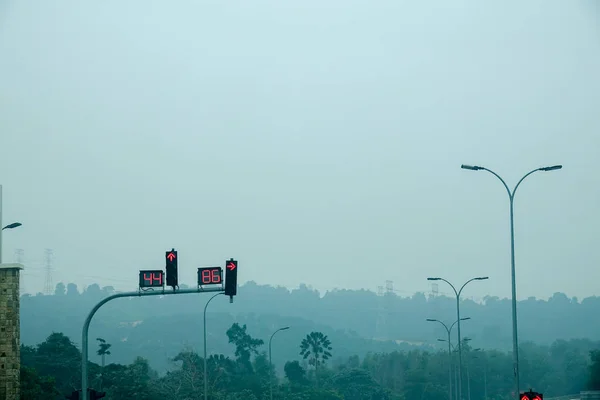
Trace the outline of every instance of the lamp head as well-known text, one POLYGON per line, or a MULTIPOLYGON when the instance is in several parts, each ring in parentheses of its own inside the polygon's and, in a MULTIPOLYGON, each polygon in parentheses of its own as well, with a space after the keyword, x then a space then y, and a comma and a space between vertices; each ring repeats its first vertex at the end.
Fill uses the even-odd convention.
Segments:
POLYGON ((463 164, 461 166, 462 170, 463 169, 476 171, 484 169, 483 167, 478 166, 474 166, 463 164))
POLYGON ((540 171, 550 171, 562 169, 562 165, 556 165, 552 166, 539 168, 540 171))
POLYGON ((22 224, 18 222, 16 222, 9 224, 2 228, 2 230, 7 229, 13 229, 22 226, 22 224))

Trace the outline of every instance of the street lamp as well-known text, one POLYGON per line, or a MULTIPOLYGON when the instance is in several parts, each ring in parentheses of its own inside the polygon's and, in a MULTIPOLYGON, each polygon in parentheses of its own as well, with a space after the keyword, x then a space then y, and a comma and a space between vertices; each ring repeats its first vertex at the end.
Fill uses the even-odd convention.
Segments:
POLYGON ((205 305, 204 310, 204 400, 208 400, 208 393, 207 386, 208 388, 207 369, 207 341, 206 318, 206 314, 207 308, 212 299, 220 295, 225 295, 221 292, 214 295, 209 299, 205 305))
POLYGON ((524 175, 517 183, 511 193, 511 191, 506 183, 498 174, 491 170, 484 167, 467 165, 463 164, 460 168, 475 171, 483 170, 492 174, 502 182, 509 196, 510 208, 510 223, 511 245, 511 271, 512 293, 512 311, 513 345, 513 364, 515 380, 516 394, 520 393, 518 345, 517 320, 516 280, 515 273, 514 235, 514 199, 515 193, 521 183, 526 178, 530 175, 536 172, 541 171, 547 172, 562 169, 562 165, 556 165, 545 167, 537 168, 524 175))
POLYGON ((459 396, 458 400, 462 400, 462 373, 461 369, 462 365, 462 358, 461 335, 461 327, 460 320, 461 322, 460 311, 460 295, 467 284, 473 281, 486 280, 490 278, 486 277, 476 277, 469 280, 463 284, 461 288, 457 291, 455 287, 447 280, 443 278, 437 277, 430 277, 426 280, 433 281, 443 281, 450 285, 456 295, 457 313, 458 347, 459 361, 458 365, 459 381, 458 388, 459 396))
MULTIPOLYGON (((425 321, 432 322, 437 322, 441 324, 445 328, 447 332, 447 340, 442 339, 438 339, 438 341, 447 341, 448 345, 449 366, 448 371, 449 369, 449 400, 452 400, 452 354, 451 335, 451 331, 454 326, 459 320, 456 321, 448 328, 446 324, 441 321, 436 319, 431 319, 429 318, 425 321)), ((461 319, 463 321, 472 319, 470 317, 466 317, 461 319)))
POLYGON ((271 336, 269 340, 269 355, 270 375, 270 381, 269 379, 270 387, 270 399, 272 400, 273 398, 273 369, 272 360, 271 343, 273 338, 276 333, 284 330, 288 330, 289 326, 285 327, 283 327, 276 330, 271 336))
MULTIPOLYGON (((0 265, 2 262, 2 234, 3 230, 8 229, 13 229, 18 227, 22 225, 22 224, 18 222, 15 222, 5 226, 0 229, 0 265)), ((2 185, 0 185, 0 226, 2 226, 2 185)))
MULTIPOLYGON (((470 383, 471 383, 469 366, 471 361, 473 357, 469 354, 469 359, 466 365, 467 373, 468 394, 468 400, 471 400, 471 387, 470 383)), ((481 350, 482 349, 478 348, 471 351, 476 352, 477 352, 481 350)))

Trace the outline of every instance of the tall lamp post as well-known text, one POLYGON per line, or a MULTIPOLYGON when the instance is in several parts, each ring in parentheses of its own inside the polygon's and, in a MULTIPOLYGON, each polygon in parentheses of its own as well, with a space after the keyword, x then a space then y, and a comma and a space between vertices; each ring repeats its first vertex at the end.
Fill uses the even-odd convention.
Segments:
MULTIPOLYGON (((472 359, 477 357, 473 357, 469 351, 469 358, 466 365, 467 371, 467 375, 468 395, 468 400, 471 400, 471 382, 469 365, 470 365, 472 359)), ((477 352, 481 350, 480 348, 475 348, 477 349, 472 350, 472 352, 477 352)))
MULTIPOLYGON (((448 369, 449 373, 449 400, 452 400, 452 354, 451 335, 451 331, 454 326, 458 321, 458 320, 451 324, 450 328, 442 321, 435 319, 431 319, 429 318, 425 321, 432 322, 437 322, 441 324, 445 328, 447 332, 447 340, 439 339, 437 340, 442 341, 447 341, 448 345, 449 367, 448 369)), ((463 321, 470 320, 470 317, 466 317, 461 319, 463 321)))
POLYGON ((517 311, 516 288, 515 265, 514 242, 514 197, 516 191, 523 180, 532 174, 539 171, 547 172, 562 169, 562 165, 557 165, 545 167, 537 168, 524 175, 517 183, 512 191, 512 193, 505 181, 496 173, 491 170, 484 167, 467 165, 463 164, 460 168, 475 171, 483 170, 492 174, 502 182, 509 196, 510 210, 510 223, 511 245, 511 272, 512 294, 512 319, 513 341, 513 363, 515 382, 516 396, 520 394, 518 343, 517 322, 517 311))
POLYGON ((208 386, 207 365, 207 341, 206 318, 206 314, 207 308, 212 299, 220 295, 225 295, 221 292, 214 295, 209 299, 205 305, 204 310, 204 328, 203 326, 204 332, 204 400, 208 400, 208 386))
POLYGON ((456 296, 457 312, 457 321, 458 347, 459 361, 458 366, 459 380, 458 385, 459 399, 457 400, 462 400, 462 372, 461 368, 462 364, 462 358, 461 335, 461 327, 460 320, 461 322, 460 311, 460 296, 462 292, 466 285, 473 281, 486 280, 490 278, 486 277, 476 277, 469 280, 463 284, 461 288, 457 291, 455 287, 447 280, 443 278, 437 277, 430 277, 426 280, 433 281, 443 281, 450 285, 454 292, 456 296))
MULTIPOLYGON (((2 231, 6 229, 13 229, 18 227, 22 225, 22 224, 18 222, 14 222, 1 228, 0 231, 0 265, 2 262, 2 231)), ((2 225, 2 185, 0 185, 0 228, 2 225)))
POLYGON ((272 354, 272 348, 271 343, 272 345, 272 340, 276 333, 277 333, 284 330, 288 330, 289 326, 285 327, 283 327, 276 330, 271 336, 269 340, 269 355, 270 377, 270 381, 269 379, 270 387, 270 399, 272 400, 273 398, 273 375, 272 354))

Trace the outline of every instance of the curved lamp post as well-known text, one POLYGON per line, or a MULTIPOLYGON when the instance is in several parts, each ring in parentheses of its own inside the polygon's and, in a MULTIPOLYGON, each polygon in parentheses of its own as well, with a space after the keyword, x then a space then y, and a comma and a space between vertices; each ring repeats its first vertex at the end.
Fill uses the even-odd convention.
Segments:
POLYGON ((512 293, 512 307, 513 353, 513 364, 515 380, 516 393, 517 397, 520 392, 518 346, 516 290, 515 264, 514 243, 514 197, 516 191, 523 180, 532 174, 539 171, 546 172, 562 169, 562 165, 556 165, 545 167, 537 168, 524 175, 517 183, 512 191, 512 193, 505 181, 495 172, 485 167, 467 165, 463 164, 460 168, 468 170, 477 171, 481 170, 489 172, 501 181, 508 193, 510 205, 510 222, 511 244, 511 271, 512 293))
MULTIPOLYGON (((455 324, 459 322, 457 319, 449 328, 445 323, 441 321, 436 319, 431 319, 429 318, 425 321, 432 322, 437 322, 441 324, 445 328, 447 332, 447 340, 442 339, 438 339, 438 341, 447 341, 448 345, 449 366, 448 371, 449 369, 449 400, 452 400, 452 354, 451 335, 451 331, 455 324)), ((470 317, 466 317, 461 319, 463 321, 470 320, 470 317)))
POLYGON ((461 335, 461 327, 460 320, 461 322, 460 311, 460 296, 462 292, 466 285, 473 281, 486 280, 490 278, 486 277, 476 277, 469 280, 463 284, 461 288, 457 291, 455 287, 447 280, 443 278, 437 277, 431 277, 426 280, 433 281, 443 281, 450 285, 455 293, 456 297, 457 311, 458 349, 459 359, 458 368, 459 380, 458 385, 459 399, 457 400, 462 400, 462 373, 461 369, 462 365, 462 358, 461 335))
POLYGON ((269 340, 269 355, 270 375, 270 381, 269 379, 270 387, 270 399, 272 400, 273 398, 273 374, 272 355, 271 346, 272 340, 275 334, 281 331, 290 329, 288 325, 287 327, 283 327, 276 330, 271 336, 269 340))
POLYGON ((207 308, 212 299, 220 295, 225 295, 221 292, 214 295, 209 299, 205 305, 204 310, 204 400, 207 400, 208 398, 207 381, 208 383, 207 374, 207 343, 206 318, 206 314, 207 308))

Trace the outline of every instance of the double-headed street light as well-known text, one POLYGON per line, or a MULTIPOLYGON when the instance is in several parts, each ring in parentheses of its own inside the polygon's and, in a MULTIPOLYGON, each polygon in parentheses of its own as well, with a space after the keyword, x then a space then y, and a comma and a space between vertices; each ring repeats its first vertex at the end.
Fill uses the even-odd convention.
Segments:
POLYGON ((460 295, 467 284, 473 281, 484 280, 490 279, 487 277, 476 277, 469 280, 463 284, 461 288, 457 291, 455 287, 447 280, 443 278, 437 277, 430 277, 426 280, 433 281, 443 281, 450 285, 454 292, 456 296, 457 312, 458 348, 459 358, 458 368, 459 378, 458 386, 459 398, 458 400, 462 400, 462 373, 461 369, 462 363, 461 333, 461 327, 460 320, 461 322, 460 311, 460 295))
POLYGON ((269 340, 269 357, 270 377, 270 381, 269 379, 270 387, 270 399, 272 400, 273 398, 273 371, 271 345, 272 340, 276 333, 277 333, 284 330, 288 330, 289 326, 285 327, 283 327, 276 330, 271 336, 269 340))
MULTIPOLYGON (((22 225, 22 224, 18 222, 14 222, 5 226, 0 229, 0 265, 2 262, 2 232, 6 229, 13 229, 18 227, 22 225)), ((0 185, 0 226, 2 226, 2 185, 0 185)))
POLYGON ((517 320, 517 311, 515 265, 514 242, 514 199, 515 193, 522 181, 530 175, 539 171, 547 172, 562 169, 562 165, 556 165, 545 167, 537 168, 524 175, 517 183, 512 191, 512 193, 505 181, 495 172, 485 167, 467 165, 463 164, 460 168, 475 171, 483 170, 492 174, 502 182, 508 194, 510 203, 510 221, 511 243, 511 271, 512 293, 512 308, 513 342, 513 362, 516 394, 520 393, 519 370, 518 345, 517 320))
MULTIPOLYGON (((438 339, 438 341, 447 341, 448 345, 449 366, 448 371, 449 369, 449 400, 452 400, 452 354, 451 335, 451 331, 455 324, 459 322, 459 319, 453 323, 448 327, 445 323, 441 321, 436 319, 431 319, 429 318, 425 321, 432 322, 437 322, 441 324, 446 330, 447 334, 447 340, 442 339, 438 339)), ((461 319, 463 321, 470 320, 470 317, 466 317, 461 319)))

